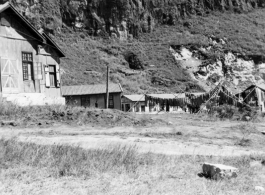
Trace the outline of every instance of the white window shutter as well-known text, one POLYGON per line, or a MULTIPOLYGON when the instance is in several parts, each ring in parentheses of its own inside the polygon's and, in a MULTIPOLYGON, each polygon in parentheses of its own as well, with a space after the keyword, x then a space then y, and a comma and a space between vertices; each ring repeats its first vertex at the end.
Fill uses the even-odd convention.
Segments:
POLYGON ((50 87, 50 81, 49 70, 49 66, 47 65, 44 66, 45 68, 44 67, 45 71, 45 79, 46 87, 50 87))
POLYGON ((34 62, 33 67, 34 76, 34 80, 38 80, 38 63, 36 62, 34 62))
POLYGON ((56 87, 60 88, 58 87, 60 87, 60 82, 61 84, 60 79, 60 70, 58 64, 56 67, 56 81, 57 79, 56 83, 56 87))
POLYGON ((35 75, 32 75, 32 67, 33 69, 32 64, 28 64, 28 79, 30 80, 34 79, 33 76, 35 75))
POLYGON ((34 79, 37 80, 42 80, 43 78, 42 67, 42 63, 40 62, 35 62, 34 65, 34 79))

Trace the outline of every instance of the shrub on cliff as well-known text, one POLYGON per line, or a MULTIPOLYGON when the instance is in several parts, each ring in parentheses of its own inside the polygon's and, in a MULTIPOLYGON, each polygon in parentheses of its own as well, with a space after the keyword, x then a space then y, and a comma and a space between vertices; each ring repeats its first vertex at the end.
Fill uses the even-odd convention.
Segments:
POLYGON ((127 62, 129 63, 129 67, 134 70, 143 70, 144 68, 143 64, 139 58, 136 54, 130 51, 128 51, 124 53, 124 57, 127 62))

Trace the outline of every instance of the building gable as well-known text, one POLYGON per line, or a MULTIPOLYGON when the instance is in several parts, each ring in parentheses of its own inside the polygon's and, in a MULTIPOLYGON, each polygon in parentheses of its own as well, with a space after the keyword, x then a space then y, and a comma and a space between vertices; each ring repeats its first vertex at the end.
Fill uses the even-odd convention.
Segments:
POLYGON ((42 32, 40 32, 23 16, 15 9, 13 5, 7 2, 6 4, 0 5, 0 8, 1 26, 8 28, 1 28, 3 32, 2 31, 0 35, 10 37, 12 38, 12 35, 16 34, 20 34, 20 37, 13 37, 14 38, 22 38, 20 39, 26 38, 32 40, 37 41, 39 45, 47 45, 53 49, 54 50, 55 50, 59 57, 65 57, 65 55, 61 49, 59 47, 49 36, 42 32), (9 31, 8 27, 12 27, 14 31, 18 32, 16 33, 9 32, 9 31))

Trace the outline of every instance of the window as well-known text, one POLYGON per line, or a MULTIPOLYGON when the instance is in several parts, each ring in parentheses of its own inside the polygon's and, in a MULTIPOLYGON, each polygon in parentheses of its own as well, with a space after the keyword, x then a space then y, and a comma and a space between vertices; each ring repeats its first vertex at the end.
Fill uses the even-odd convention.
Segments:
POLYGON ((49 73, 50 83, 50 87, 56 87, 56 66, 54 65, 49 65, 49 73))
POLYGON ((114 108, 114 100, 113 95, 109 95, 109 108, 114 108))
POLYGON ((81 106, 85 107, 89 107, 90 105, 90 98, 87 96, 82 96, 81 99, 81 106))
POLYGON ((33 77, 33 60, 32 53, 30 53, 22 52, 22 64, 23 76, 23 80, 31 80, 35 79, 33 77))

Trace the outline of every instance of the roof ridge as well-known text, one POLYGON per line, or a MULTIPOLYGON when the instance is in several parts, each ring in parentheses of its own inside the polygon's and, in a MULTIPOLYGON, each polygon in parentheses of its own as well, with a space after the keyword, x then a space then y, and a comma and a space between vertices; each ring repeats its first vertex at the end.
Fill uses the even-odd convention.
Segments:
MULTIPOLYGON (((66 86, 62 86, 62 92, 63 96, 67 96, 82 95, 102 94, 104 94, 106 93, 106 85, 104 84, 96 84, 94 85, 82 85, 66 86)), ((111 83, 109 87, 109 92, 112 93, 121 93, 123 92, 119 84, 115 83, 111 83)))
MULTIPOLYGON (((89 84, 85 85, 65 85, 61 87, 75 87, 88 86, 92 86, 103 85, 101 86, 105 85, 104 86, 107 84, 89 84)), ((118 83, 109 83, 109 85, 121 85, 118 83)), ((122 89, 122 88, 121 87, 121 89, 122 89)))

